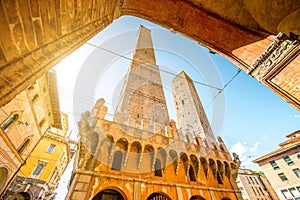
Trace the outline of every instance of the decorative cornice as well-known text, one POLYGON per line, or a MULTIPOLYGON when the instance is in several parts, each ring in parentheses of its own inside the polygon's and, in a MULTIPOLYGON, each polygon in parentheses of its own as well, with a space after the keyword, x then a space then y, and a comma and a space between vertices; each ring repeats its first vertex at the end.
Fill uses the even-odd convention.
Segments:
POLYGON ((279 67, 283 66, 285 65, 287 60, 291 61, 293 58, 299 51, 300 53, 300 43, 299 39, 292 39, 283 33, 279 33, 274 40, 266 50, 257 58, 248 71, 249 75, 250 75, 256 78, 260 81, 264 79, 272 70, 279 67), (292 59, 286 59, 287 57, 292 59))

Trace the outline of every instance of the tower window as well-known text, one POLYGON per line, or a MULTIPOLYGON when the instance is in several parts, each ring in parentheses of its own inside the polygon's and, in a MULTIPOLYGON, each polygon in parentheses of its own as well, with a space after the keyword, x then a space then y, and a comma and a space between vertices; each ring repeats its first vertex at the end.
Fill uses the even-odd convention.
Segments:
POLYGON ((18 153, 21 154, 28 145, 30 141, 30 139, 26 139, 26 140, 18 150, 18 153))
POLYGON ((18 114, 14 114, 6 120, 1 126, 1 129, 4 131, 8 129, 10 125, 13 125, 11 124, 18 120, 19 116, 18 114))
POLYGON ((56 146, 57 145, 51 144, 46 151, 46 152, 51 153, 53 153, 56 146))

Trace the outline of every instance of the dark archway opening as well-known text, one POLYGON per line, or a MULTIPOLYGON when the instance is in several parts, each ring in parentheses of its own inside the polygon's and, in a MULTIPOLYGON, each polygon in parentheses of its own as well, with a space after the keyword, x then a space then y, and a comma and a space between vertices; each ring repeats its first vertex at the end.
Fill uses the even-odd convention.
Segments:
POLYGON ((125 199, 118 191, 111 189, 107 189, 97 194, 92 200, 125 200, 125 199))
POLYGON ((157 193, 153 193, 146 199, 149 200, 170 200, 172 199, 167 196, 163 194, 157 193))
POLYGON ((206 199, 200 196, 193 196, 189 199, 192 200, 204 200, 206 199))

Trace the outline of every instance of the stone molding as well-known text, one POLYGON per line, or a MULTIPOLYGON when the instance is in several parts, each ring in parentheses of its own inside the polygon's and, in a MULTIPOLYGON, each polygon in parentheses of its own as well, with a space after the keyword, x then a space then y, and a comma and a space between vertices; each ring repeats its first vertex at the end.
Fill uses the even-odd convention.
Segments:
POLYGON ((250 75, 261 81, 271 73, 269 72, 274 71, 274 70, 284 66, 289 63, 285 62, 287 61, 291 61, 300 51, 300 43, 299 39, 292 39, 283 33, 279 33, 269 47, 257 58, 248 71, 249 75, 250 75), (291 58, 292 59, 287 59, 287 58, 291 58))

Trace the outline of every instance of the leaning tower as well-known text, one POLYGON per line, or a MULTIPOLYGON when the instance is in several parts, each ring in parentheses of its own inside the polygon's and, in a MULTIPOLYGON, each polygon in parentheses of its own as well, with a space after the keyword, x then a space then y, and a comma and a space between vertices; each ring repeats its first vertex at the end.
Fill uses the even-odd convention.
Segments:
POLYGON ((67 199, 78 200, 192 200, 234 200, 242 198, 235 182, 238 171, 239 164, 233 161, 225 145, 220 137, 216 140, 212 132, 199 98, 191 80, 186 74, 182 73, 173 80, 175 100, 182 99, 186 102, 182 108, 178 107, 177 118, 183 113, 188 112, 194 115, 186 120, 192 120, 192 127, 186 131, 186 125, 190 122, 178 120, 179 124, 178 129, 175 121, 169 119, 159 68, 156 63, 150 30, 141 26, 138 33, 136 45, 131 64, 129 68, 113 121, 105 120, 107 110, 104 99, 99 99, 92 110, 83 113, 79 126, 80 136, 79 149, 77 153, 67 199), (181 87, 186 87, 183 91, 181 87), (189 93, 184 96, 185 92, 189 93))

